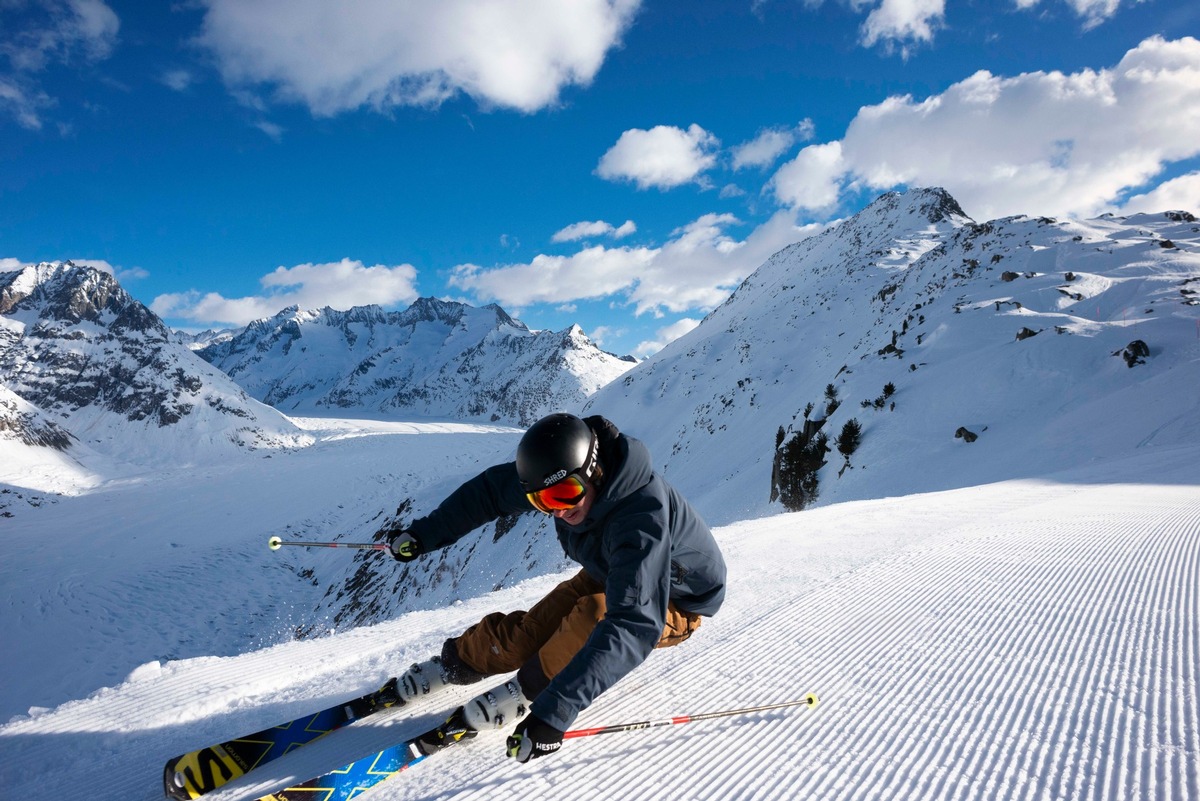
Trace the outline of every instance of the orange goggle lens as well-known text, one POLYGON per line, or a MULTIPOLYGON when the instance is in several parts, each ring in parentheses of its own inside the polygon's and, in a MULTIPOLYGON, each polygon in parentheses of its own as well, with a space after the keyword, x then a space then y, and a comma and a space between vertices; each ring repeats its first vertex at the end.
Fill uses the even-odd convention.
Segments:
POLYGON ((580 477, 572 475, 565 479, 541 490, 526 494, 530 502, 536 509, 546 513, 570 509, 579 504, 582 500, 586 493, 586 486, 580 477))

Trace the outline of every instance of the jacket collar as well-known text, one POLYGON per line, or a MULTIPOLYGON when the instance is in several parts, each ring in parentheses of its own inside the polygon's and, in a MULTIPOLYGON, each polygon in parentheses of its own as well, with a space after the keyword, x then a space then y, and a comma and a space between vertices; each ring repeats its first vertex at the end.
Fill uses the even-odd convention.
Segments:
POLYGON ((648 448, 639 440, 622 434, 618 436, 607 453, 602 453, 605 471, 604 484, 587 517, 579 526, 573 527, 559 521, 560 526, 572 531, 584 531, 594 527, 606 518, 619 503, 647 485, 653 477, 653 467, 648 448))

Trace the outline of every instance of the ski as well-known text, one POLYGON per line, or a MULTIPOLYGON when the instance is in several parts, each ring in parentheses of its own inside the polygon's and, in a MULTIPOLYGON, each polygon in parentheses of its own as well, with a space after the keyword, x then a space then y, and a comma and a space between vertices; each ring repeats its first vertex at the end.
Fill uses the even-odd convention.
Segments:
POLYGON ((190 801, 214 790, 254 769, 345 725, 385 708, 404 704, 397 688, 397 678, 392 678, 379 690, 273 727, 186 753, 169 760, 164 767, 164 790, 167 797, 176 801, 190 801))
MULTIPOLYGON (((465 724, 462 707, 458 707, 445 722, 430 731, 356 760, 322 775, 256 799, 264 801, 349 801, 368 789, 408 769, 429 757, 461 741, 473 738, 478 733, 465 724)), ((809 693, 801 700, 762 706, 750 707, 594 728, 573 730, 564 733, 564 740, 606 734, 612 734, 665 726, 669 726, 733 716, 754 714, 799 707, 815 707, 818 703, 817 695, 809 693)))
POLYGON ((344 801, 357 798, 360 793, 404 771, 432 755, 461 740, 474 737, 476 732, 462 723, 460 706, 448 720, 428 732, 349 763, 322 775, 261 797, 255 801, 344 801))

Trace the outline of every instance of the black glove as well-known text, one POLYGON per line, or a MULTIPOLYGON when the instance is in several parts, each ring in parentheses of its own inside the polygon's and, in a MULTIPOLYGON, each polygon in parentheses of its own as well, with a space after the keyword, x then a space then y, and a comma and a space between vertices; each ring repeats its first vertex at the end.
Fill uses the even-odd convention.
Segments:
POLYGON ((521 721, 507 739, 507 755, 522 763, 526 763, 531 759, 552 754, 559 750, 562 744, 564 732, 543 721, 535 715, 530 714, 521 721))
POLYGON ((405 563, 410 562, 420 556, 423 550, 418 540, 406 531, 400 530, 390 537, 388 543, 391 554, 396 561, 405 563))

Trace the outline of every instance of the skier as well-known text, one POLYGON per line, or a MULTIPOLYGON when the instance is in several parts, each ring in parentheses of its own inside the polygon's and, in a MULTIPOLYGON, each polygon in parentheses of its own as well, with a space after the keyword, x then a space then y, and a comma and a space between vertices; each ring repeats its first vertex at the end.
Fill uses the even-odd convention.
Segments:
POLYGON ((583 568, 526 611, 489 614, 460 636, 446 641, 439 655, 411 667, 399 679, 406 700, 452 685, 463 685, 517 670, 515 676, 465 703, 420 744, 427 754, 485 729, 499 729, 520 718, 506 744, 508 756, 523 762, 558 751, 564 734, 582 709, 646 659, 652 649, 680 644, 720 607, 725 593, 726 566, 709 528, 684 498, 653 469, 649 449, 602 417, 581 418, 559 412, 539 420, 521 437, 515 461, 494 466, 459 487, 427 516, 384 531, 395 560, 405 563, 458 540, 472 530, 502 516, 536 510, 552 515, 563 550, 583 568))

